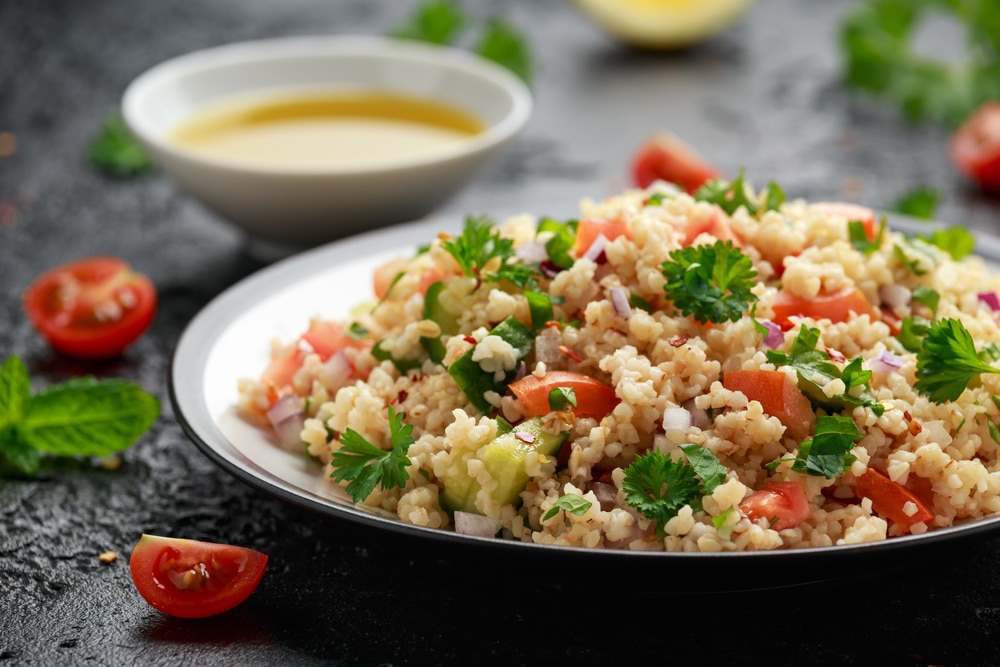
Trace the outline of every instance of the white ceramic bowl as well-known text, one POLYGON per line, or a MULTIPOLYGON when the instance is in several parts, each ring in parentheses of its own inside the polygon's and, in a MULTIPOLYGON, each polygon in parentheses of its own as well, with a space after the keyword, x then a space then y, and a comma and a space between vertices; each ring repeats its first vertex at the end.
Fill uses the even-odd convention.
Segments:
POLYGON ((517 77, 495 64, 463 50, 379 37, 330 36, 282 38, 233 44, 188 54, 157 65, 134 80, 124 92, 122 108, 125 121, 159 166, 202 203, 242 229, 255 241, 294 247, 309 246, 381 226, 413 220, 430 213, 467 183, 487 156, 516 134, 528 119, 533 104, 529 90, 517 77), (355 168, 265 168, 201 156, 168 140, 174 128, 198 109, 221 100, 270 93, 338 90, 370 90, 424 98, 463 109, 485 123, 485 131, 417 157, 381 162, 355 168))

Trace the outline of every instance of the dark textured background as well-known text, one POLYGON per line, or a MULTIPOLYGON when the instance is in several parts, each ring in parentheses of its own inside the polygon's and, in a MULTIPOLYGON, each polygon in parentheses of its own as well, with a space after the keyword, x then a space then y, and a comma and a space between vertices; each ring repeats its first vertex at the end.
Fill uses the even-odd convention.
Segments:
MULTIPOLYGON (((83 373, 136 380, 164 400, 164 415, 114 472, 76 464, 50 466, 32 481, 0 480, 0 664, 525 664, 611 664, 686 660, 707 664, 817 664, 984 665, 1000 663, 1000 541, 977 537, 943 552, 907 554, 895 563, 819 564, 815 579, 837 578, 834 583, 751 593, 673 594, 659 590, 691 575, 680 569, 637 573, 554 559, 498 559, 485 551, 444 548, 314 516, 245 487, 214 466, 184 437, 166 400, 166 367, 174 343, 190 318, 221 290, 261 266, 245 255, 239 235, 178 191, 161 173, 119 182, 94 173, 83 158, 87 143, 132 77, 161 60, 198 48, 244 39, 295 34, 385 32, 414 6, 400 0, 207 0, 196 2, 157 0, 6 0, 0 3, 0 129, 16 136, 17 153, 0 159, 0 355, 19 354, 32 371, 35 389, 83 373), (155 281, 162 301, 153 329, 121 358, 106 364, 81 364, 57 356, 37 337, 21 312, 19 295, 36 274, 65 261, 99 252, 120 255, 155 281), (142 531, 247 545, 269 553, 271 566, 257 591, 241 608, 199 623, 168 619, 145 604, 130 584, 127 556, 142 531), (96 556, 109 548, 122 554, 116 563, 102 566, 96 556)), ((450 214, 522 204, 528 210, 613 193, 626 183, 628 155, 651 132, 669 127, 729 174, 745 165, 752 180, 777 179, 791 195, 820 199, 847 198, 884 207, 916 184, 929 184, 947 194, 940 217, 991 233, 1000 225, 1000 204, 965 184, 946 161, 946 129, 904 124, 892 109, 851 97, 840 84, 835 26, 852 2, 825 0, 762 0, 734 29, 691 51, 674 54, 635 53, 609 40, 560 0, 471 0, 464 4, 479 16, 499 12, 526 30, 537 53, 536 111, 524 133, 443 211, 450 214)), ((732 579, 766 588, 783 584, 781 573, 700 572, 708 589, 732 579)), ((945 29, 926 32, 921 41, 936 49, 953 38, 945 29)))

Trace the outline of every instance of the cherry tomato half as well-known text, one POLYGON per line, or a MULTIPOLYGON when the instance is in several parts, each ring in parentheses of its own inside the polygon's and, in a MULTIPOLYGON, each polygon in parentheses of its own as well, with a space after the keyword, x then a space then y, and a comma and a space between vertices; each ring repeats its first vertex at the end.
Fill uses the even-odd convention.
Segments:
POLYGON ((1000 102, 987 101, 963 123, 951 138, 949 146, 949 151, 952 161, 960 171, 976 181, 986 190, 1000 192, 1000 102))
POLYGON ((528 375, 511 383, 508 388, 518 397, 527 416, 540 416, 550 412, 549 396, 551 391, 558 387, 573 389, 577 400, 577 407, 569 408, 577 416, 587 416, 599 419, 610 413, 619 402, 613 388, 596 379, 574 371, 549 371, 543 376, 528 375))
POLYGON ((23 304, 30 321, 57 351, 74 357, 98 359, 116 356, 146 331, 154 318, 157 300, 154 286, 145 276, 132 272, 124 261, 112 257, 91 257, 61 266, 42 275, 30 285, 23 295, 23 304))
POLYGON ((722 177, 719 171, 673 134, 664 133, 650 139, 640 146, 632 160, 632 172, 633 180, 637 186, 644 188, 657 180, 663 180, 675 184, 691 195, 708 181, 722 177))
POLYGON ((130 570, 133 582, 141 595, 155 608, 168 615, 183 618, 201 618, 225 612, 243 602, 256 588, 264 573, 268 559, 267 555, 247 548, 183 539, 162 537, 144 534, 133 550, 130 561, 130 570))

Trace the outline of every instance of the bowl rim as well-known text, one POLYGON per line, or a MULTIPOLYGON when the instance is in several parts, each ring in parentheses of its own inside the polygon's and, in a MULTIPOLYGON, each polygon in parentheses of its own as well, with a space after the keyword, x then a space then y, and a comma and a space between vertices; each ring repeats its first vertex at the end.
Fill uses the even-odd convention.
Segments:
MULTIPOLYGON (((509 70, 468 50, 455 47, 375 35, 308 35, 267 38, 229 43, 182 54, 159 63, 142 72, 129 83, 122 96, 121 110, 124 121, 134 135, 154 151, 169 155, 173 159, 237 173, 282 176, 313 176, 360 175, 436 165, 488 151, 512 137, 528 122, 533 106, 533 97, 527 85, 509 70), (265 165, 205 155, 175 144, 166 138, 168 132, 153 124, 141 111, 142 102, 160 86, 209 69, 226 66, 303 57, 367 56, 366 55, 408 60, 460 71, 490 83, 510 97, 511 107, 507 114, 475 135, 416 156, 382 160, 368 164, 319 166, 265 165)), ((253 93, 251 87, 241 93, 253 93)))

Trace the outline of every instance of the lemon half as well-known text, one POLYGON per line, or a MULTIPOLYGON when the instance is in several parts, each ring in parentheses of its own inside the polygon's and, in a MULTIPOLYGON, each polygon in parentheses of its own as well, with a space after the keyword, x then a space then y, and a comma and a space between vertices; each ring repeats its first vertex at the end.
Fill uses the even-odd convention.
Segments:
POLYGON ((660 49, 682 48, 700 42, 730 26, 744 14, 753 0, 572 0, 582 13, 611 35, 631 45, 643 48, 660 49))

